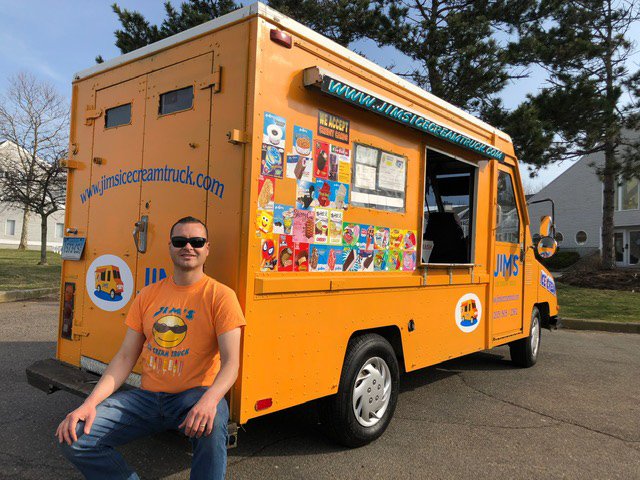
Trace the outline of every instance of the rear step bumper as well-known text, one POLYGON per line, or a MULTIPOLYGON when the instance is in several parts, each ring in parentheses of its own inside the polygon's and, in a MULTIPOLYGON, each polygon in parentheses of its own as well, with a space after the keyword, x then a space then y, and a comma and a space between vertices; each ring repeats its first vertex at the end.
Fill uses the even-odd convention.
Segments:
MULTIPOLYGON (((55 359, 51 358, 37 361, 26 369, 27 380, 29 384, 49 394, 53 393, 59 390, 63 390, 84 398, 90 394, 100 377, 99 375, 89 372, 55 359)), ((233 448, 237 446, 237 424, 229 421, 228 428, 227 448, 233 448)), ((133 388, 123 384, 123 389, 128 389, 133 388)))

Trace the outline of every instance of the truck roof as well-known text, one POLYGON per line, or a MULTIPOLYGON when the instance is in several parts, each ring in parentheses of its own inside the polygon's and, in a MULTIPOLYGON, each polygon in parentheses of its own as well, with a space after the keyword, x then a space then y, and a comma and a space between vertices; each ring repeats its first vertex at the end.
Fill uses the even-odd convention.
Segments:
POLYGON ((256 2, 225 15, 141 48, 90 67, 74 74, 74 82, 131 62, 196 38, 223 27, 240 21, 248 17, 259 16, 305 39, 314 43, 327 46, 335 54, 346 59, 395 85, 447 110, 484 130, 488 131, 505 140, 511 142, 510 136, 459 108, 439 98, 365 58, 260 2, 256 2))

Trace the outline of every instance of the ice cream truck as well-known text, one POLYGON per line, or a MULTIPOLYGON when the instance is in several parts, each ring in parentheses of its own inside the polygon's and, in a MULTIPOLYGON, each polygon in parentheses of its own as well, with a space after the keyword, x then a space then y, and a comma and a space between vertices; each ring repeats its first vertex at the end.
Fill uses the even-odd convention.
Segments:
MULTIPOLYGON (((326 431, 345 446, 360 446, 381 436, 394 414, 402 373, 508 343, 514 363, 527 368, 538 359, 541 327, 553 323, 559 311, 553 277, 537 260, 518 164, 509 136, 259 2, 189 30, 79 72, 73 79, 66 211, 57 356, 37 362, 27 370, 30 383, 48 392, 60 389, 86 395, 117 350, 126 331, 123 322, 134 297, 143 288, 172 274, 168 245, 169 227, 187 214, 201 219, 209 226, 211 250, 204 272, 234 289, 248 321, 243 333, 240 374, 229 396, 232 423, 240 426, 255 418, 307 402, 317 402, 326 431), (100 286, 103 271, 122 289, 100 286)), ((133 387, 139 384, 139 364, 126 382, 133 387)), ((545 256, 555 241, 544 234, 545 256)))

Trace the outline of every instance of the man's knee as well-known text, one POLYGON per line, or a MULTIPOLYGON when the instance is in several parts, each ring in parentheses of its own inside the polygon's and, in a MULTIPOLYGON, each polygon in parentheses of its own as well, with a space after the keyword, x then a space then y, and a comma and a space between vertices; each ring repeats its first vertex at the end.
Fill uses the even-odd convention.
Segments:
POLYGON ((58 443, 59 448, 64 457, 70 460, 76 457, 77 455, 92 449, 96 445, 92 445, 87 435, 84 434, 84 422, 78 422, 76 429, 76 434, 77 440, 70 445, 68 445, 64 440, 62 443, 58 443))

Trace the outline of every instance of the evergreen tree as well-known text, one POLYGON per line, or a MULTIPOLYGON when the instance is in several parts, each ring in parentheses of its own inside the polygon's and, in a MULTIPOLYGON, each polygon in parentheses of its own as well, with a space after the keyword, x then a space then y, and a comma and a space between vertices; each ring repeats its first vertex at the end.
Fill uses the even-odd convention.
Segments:
MULTIPOLYGON (((164 3, 166 17, 160 26, 151 24, 141 13, 120 8, 115 2, 111 8, 117 16, 122 28, 114 32, 116 37, 116 45, 123 54, 145 46, 223 15, 237 9, 239 5, 232 0, 190 0, 180 5, 180 11, 176 10, 169 1, 164 3)), ((102 56, 96 56, 97 63, 102 63, 102 56)))
POLYGON ((503 117, 504 128, 511 133, 526 153, 525 160, 540 166, 552 162, 600 152, 604 154, 604 166, 594 166, 604 185, 602 221, 602 264, 604 268, 614 268, 614 237, 613 233, 614 197, 618 179, 640 175, 640 146, 624 134, 624 128, 639 128, 640 96, 640 72, 629 73, 628 62, 633 46, 628 36, 628 28, 640 18, 637 2, 624 0, 584 0, 569 2, 558 0, 542 0, 540 4, 540 17, 546 19, 532 25, 524 34, 529 55, 521 60, 538 63, 549 73, 549 79, 538 95, 529 95, 526 101, 510 115, 503 117))
POLYGON ((382 10, 379 2, 368 0, 268 0, 269 6, 290 17, 319 33, 342 45, 347 47, 353 42, 362 38, 375 38, 382 10))
POLYGON ((377 0, 385 14, 381 17, 376 39, 380 45, 390 45, 410 58, 415 66, 406 72, 398 72, 420 87, 453 104, 484 117, 496 113, 497 96, 511 80, 526 76, 524 70, 516 71, 513 66, 518 44, 509 39, 516 37, 515 25, 530 22, 535 14, 535 0, 377 0))

